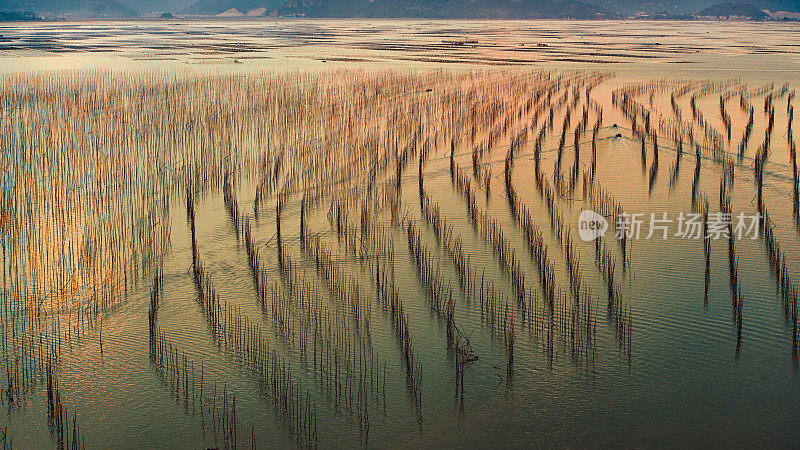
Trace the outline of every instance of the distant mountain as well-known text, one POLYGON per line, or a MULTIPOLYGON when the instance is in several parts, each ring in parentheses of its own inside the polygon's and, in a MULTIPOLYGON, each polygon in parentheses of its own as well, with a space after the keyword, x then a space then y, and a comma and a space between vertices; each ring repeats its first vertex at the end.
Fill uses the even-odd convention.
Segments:
MULTIPOLYGON (((585 19, 608 18, 646 13, 648 18, 679 18, 713 6, 721 0, 0 0, 0 11, 12 13, 32 12, 41 17, 128 17, 141 16, 160 17, 163 12, 190 15, 238 14, 319 17, 456 18, 498 18, 502 19, 567 18, 585 19)), ((758 10, 800 12, 800 0, 746 0, 758 10)))
POLYGON ((272 10, 284 4, 286 0, 198 0, 197 2, 181 10, 180 13, 190 15, 216 15, 234 9, 242 14, 246 14, 251 11, 266 10, 272 10))
POLYGON ((0 11, 0 22, 13 21, 33 21, 41 19, 34 14, 30 12, 6 12, 0 11))
POLYGON ((770 16, 761 10, 753 5, 741 3, 722 3, 713 5, 698 12, 697 15, 704 17, 710 16, 713 17, 744 17, 756 20, 762 20, 770 16))
POLYGON ((308 17, 328 17, 335 18, 352 17, 375 18, 441 18, 474 19, 522 19, 545 18, 564 18, 587 19, 613 18, 617 15, 603 8, 577 1, 523 0, 288 0, 284 5, 266 13, 280 16, 297 15, 308 17))
POLYGON ((141 15, 150 16, 158 16, 163 12, 176 12, 191 5, 197 0, 0 0, 0 11, 13 12, 31 11, 41 16, 48 17, 133 17, 141 15))
POLYGON ((624 14, 637 14, 641 13, 648 14, 659 13, 678 14, 695 13, 699 8, 703 8, 714 3, 714 0, 699 0, 690 2, 679 0, 644 0, 640 1, 636 0, 584 0, 589 3, 606 9, 624 14))
MULTIPOLYGON (((308 17, 398 17, 443 18, 574 18, 586 19, 614 17, 618 14, 625 15, 646 14, 669 18, 689 15, 716 4, 718 0, 426 0, 196 0, 196 3, 178 12, 193 15, 214 15, 226 12, 231 13, 235 10, 242 14, 255 13, 265 8, 267 15, 302 15, 308 17)), ((800 12, 800 0, 748 0, 755 7, 772 11, 789 11, 800 12)), ((134 2, 157 1, 153 0, 126 0, 134 2)))
MULTIPOLYGON (((626 14, 635 14, 642 13, 651 14, 656 13, 681 14, 694 14, 703 9, 717 4, 720 0, 582 0, 587 3, 598 6, 608 10, 626 14)), ((772 11, 785 11, 800 12, 800 0, 749 0, 748 3, 760 9, 766 9, 772 11)))
POLYGON ((133 17, 139 15, 138 11, 115 0, 0 0, 0 11, 11 12, 31 12, 42 17, 133 17))
POLYGON ((160 16, 161 13, 166 12, 176 13, 193 4, 197 0, 117 0, 122 4, 139 11, 142 15, 149 16, 160 16))

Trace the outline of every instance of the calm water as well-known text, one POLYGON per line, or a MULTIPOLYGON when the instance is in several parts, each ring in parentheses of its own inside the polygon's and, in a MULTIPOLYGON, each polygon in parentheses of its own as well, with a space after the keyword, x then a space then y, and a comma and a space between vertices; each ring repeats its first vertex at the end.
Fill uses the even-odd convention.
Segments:
MULTIPOLYGON (((733 313, 727 240, 711 241, 708 296, 705 298, 703 241, 676 238, 628 241, 628 263, 624 272, 617 242, 608 239, 622 303, 631 310, 630 346, 620 342, 606 308, 606 282, 595 264, 595 245, 577 238, 577 215, 590 205, 579 178, 575 192, 560 192, 555 197, 580 259, 580 274, 591 291, 596 336, 590 361, 571 355, 568 337, 559 334, 551 353, 544 336, 522 321, 510 279, 501 269, 490 243, 469 221, 467 203, 450 178, 450 133, 462 131, 453 161, 472 181, 477 208, 498 221, 531 290, 537 292, 529 305, 546 317, 536 268, 520 226, 511 214, 504 179, 505 156, 514 136, 523 136, 515 155, 512 178, 519 201, 542 232, 556 275, 556 310, 571 299, 565 247, 553 231, 546 203, 535 181, 534 142, 549 109, 532 118, 535 108, 517 116, 508 112, 525 103, 513 80, 544 68, 572 78, 572 70, 602 70, 612 74, 591 91, 590 105, 579 95, 567 130, 561 173, 567 176, 575 162, 582 177, 591 156, 592 127, 599 117, 591 103, 602 106, 603 116, 597 132, 595 180, 630 213, 691 213, 696 160, 694 148, 678 153, 676 141, 661 133, 674 121, 670 94, 686 83, 635 96, 660 123, 658 164, 653 178, 653 143, 642 166, 641 145, 631 129, 631 121, 612 103, 612 92, 655 77, 696 83, 676 101, 684 120, 692 122, 691 93, 697 93, 696 105, 712 128, 724 130, 718 97, 732 91, 726 102, 734 137, 722 143, 735 175, 730 194, 732 213, 756 214, 755 160, 759 144, 765 139, 764 98, 772 94, 775 109, 770 154, 764 167, 763 198, 791 280, 800 279, 800 225, 793 211, 793 178, 786 124, 789 107, 798 103, 790 93, 800 85, 795 24, 609 22, 233 21, 6 24, 0 32, 0 71, 4 90, 27 85, 33 93, 55 91, 69 74, 47 70, 100 69, 79 86, 97 86, 98 97, 124 91, 105 107, 120 112, 119 123, 139 123, 130 141, 105 138, 121 132, 94 123, 89 113, 52 122, 14 103, 3 103, 4 196, 25 236, 10 226, 4 241, 4 333, 7 362, 19 359, 26 339, 21 323, 38 308, 46 312, 45 340, 61 336, 59 388, 70 417, 74 413, 88 447, 198 447, 223 445, 207 418, 179 395, 177 399, 150 360, 148 314, 155 267, 164 270, 158 324, 170 341, 204 369, 204 379, 236 395, 240 446, 250 445, 252 433, 258 446, 295 445, 247 366, 215 341, 199 305, 193 275, 185 182, 194 181, 197 247, 211 281, 222 299, 258 326, 316 406, 318 446, 794 446, 800 436, 800 375, 794 350, 791 318, 786 316, 763 238, 736 240, 742 323, 737 350, 737 322, 733 313), (377 229, 383 230, 394 245, 393 272, 422 370, 420 405, 411 400, 401 352, 391 323, 376 298, 372 266, 349 254, 328 213, 333 200, 363 201, 373 194, 366 188, 367 173, 357 172, 338 180, 302 156, 336 147, 339 139, 358 155, 368 136, 414 135, 391 127, 418 113, 431 122, 424 123, 418 151, 425 137, 430 148, 423 170, 427 196, 460 239, 473 271, 500 291, 517 329, 512 377, 507 372, 502 332, 488 322, 477 294, 458 285, 458 271, 419 208, 418 156, 411 157, 400 178, 400 192, 386 187, 387 196, 398 195, 404 220, 416 225, 455 301, 455 320, 479 358, 464 369, 463 399, 458 394, 454 359, 446 351, 446 324, 433 314, 410 255, 405 230, 392 222, 386 204, 372 214, 377 229), (370 348, 386 364, 386 390, 369 399, 369 436, 360 428, 358 414, 331 399, 314 368, 298 349, 281 341, 272 309, 261 310, 242 237, 238 238, 223 196, 221 166, 236 175, 234 191, 240 213, 249 216, 261 266, 269 281, 287 289, 278 269, 275 210, 280 185, 294 188, 281 213, 284 248, 317 293, 333 309, 338 302, 322 281, 311 256, 300 251, 301 192, 315 192, 310 177, 299 185, 295 173, 323 174, 313 182, 339 181, 306 211, 306 227, 331 249, 344 275, 354 278, 371 306, 370 348), (244 111, 270 97, 265 85, 285 94, 280 105, 207 124, 186 144, 157 136, 179 136, 187 130, 148 121, 147 108, 157 107, 159 89, 148 92, 126 88, 148 76, 146 83, 177 83, 182 90, 175 99, 214 92, 201 83, 194 90, 179 83, 236 73, 248 82, 220 82, 220 97, 231 101, 213 105, 221 111, 244 111), (54 299, 81 283, 46 278, 74 266, 101 278, 102 289, 116 291, 115 306, 94 316, 97 320, 81 338, 64 337, 80 318, 73 309, 52 306, 54 299), (22 149, 11 143, 70 141, 93 175, 75 188, 90 204, 69 204, 82 218, 67 225, 52 206, 54 199, 70 198, 66 189, 49 197, 47 185, 63 188, 70 166, 46 168, 43 146, 22 149), (319 94, 360 98, 346 87, 360 81, 380 93, 348 123, 332 110, 316 116, 299 105, 337 105, 319 94), (500 113, 457 129, 431 119, 459 109, 457 98, 485 106, 496 100, 500 113), (278 186, 263 197, 257 220, 254 205, 265 170, 284 154, 278 186), (736 150, 749 116, 738 104, 742 87, 755 111, 752 135, 742 159, 736 150), (581 138, 581 160, 574 162, 573 135, 585 104, 589 128, 581 138), (70 242, 74 257, 39 259, 43 249, 70 242), (109 173, 123 173, 155 192, 137 192, 136 183, 116 183, 109 173), (106 227, 132 230, 100 244, 106 227), (473 175, 472 147, 488 148, 473 175), (23 178, 24 168, 41 163, 40 179, 23 178), (298 116, 297 123, 268 119, 275 111, 298 116), (344 90, 307 88, 328 78, 344 90), (83 138, 63 138, 82 129, 107 131, 83 138), (346 67, 366 70, 351 78, 332 69, 346 67), (228 93, 229 87, 256 86, 264 91, 228 93), (258 138, 248 126, 257 122, 270 132, 258 138), (34 140, 19 123, 47 132, 34 140), (37 75, 61 81, 49 86, 30 80, 37 75), (477 129, 476 145, 468 144, 469 129, 477 129), (490 129, 503 130, 486 146, 490 129), (128 149, 115 158, 115 144, 128 149), (728 83, 707 87, 705 79, 728 83)), ((42 377, 11 403, 5 395, 1 426, 24 449, 53 446, 57 442, 48 428, 46 384, 42 377)), ((707 196, 711 212, 720 211, 719 193, 725 167, 711 155, 709 140, 696 137, 703 150, 696 190, 707 196)), ((566 107, 557 109, 541 146, 541 170, 552 187, 566 107)), ((54 305, 91 303, 92 287, 54 305)), ((393 187, 394 166, 379 174, 375 183, 393 187)), ((177 114, 201 114, 190 104, 164 108, 177 114)), ((359 203, 350 203, 350 223, 356 230, 360 219, 359 203)))

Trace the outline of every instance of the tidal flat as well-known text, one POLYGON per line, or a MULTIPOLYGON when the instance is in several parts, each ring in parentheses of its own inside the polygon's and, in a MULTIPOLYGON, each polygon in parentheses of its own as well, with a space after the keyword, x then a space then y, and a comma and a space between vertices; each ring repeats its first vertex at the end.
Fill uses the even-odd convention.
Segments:
POLYGON ((800 75, 796 25, 788 23, 598 21, 219 20, 14 22, 0 27, 0 185, 2 272, 1 442, 22 447, 232 447, 793 446, 800 437, 797 301, 800 266, 800 203, 794 118, 800 75), (605 220, 607 228, 599 239, 587 239, 581 224, 587 209, 605 220), (640 232, 619 217, 642 219, 640 232))

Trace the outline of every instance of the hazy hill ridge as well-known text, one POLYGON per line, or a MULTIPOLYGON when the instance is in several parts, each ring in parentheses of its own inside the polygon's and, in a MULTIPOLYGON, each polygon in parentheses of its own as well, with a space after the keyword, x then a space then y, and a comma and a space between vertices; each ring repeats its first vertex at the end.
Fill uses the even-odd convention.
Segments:
MULTIPOLYGON (((641 14, 696 15, 708 8, 718 6, 719 0, 575 0, 273 0, 198 0, 194 4, 180 12, 187 14, 215 15, 225 12, 242 14, 262 10, 264 15, 278 16, 392 18, 495 18, 502 19, 551 18, 602 19, 641 14)), ((756 13, 762 9, 773 11, 800 11, 800 0, 754 0, 742 5, 737 10, 749 10, 752 18, 765 18, 769 16, 756 13)))
POLYGON ((721 3, 704 9, 698 13, 699 16, 708 17, 744 17, 759 20, 768 17, 766 13, 754 6, 749 4, 739 3, 721 3))
MULTIPOLYGON (((645 13, 649 14, 665 12, 671 14, 697 14, 707 8, 720 4, 721 0, 582 0, 588 3, 602 7, 608 10, 628 15, 630 14, 645 13)), ((800 0, 747 0, 743 3, 751 5, 760 10, 800 12, 800 0)))
POLYGON ((0 0, 0 11, 9 12, 18 12, 22 11, 34 13, 39 16, 46 17, 133 17, 139 16, 139 11, 123 4, 116 0, 0 0))
POLYGON ((307 17, 336 17, 439 18, 514 19, 537 18, 563 18, 590 19, 613 18, 618 16, 601 7, 577 1, 522 0, 518 1, 502 0, 321 0, 290 0, 270 13, 281 16, 292 15, 303 15, 307 17))
POLYGON ((761 10, 800 12, 800 0, 750 0, 746 3, 720 3, 716 0, 483 0, 0 0, 0 11, 10 13, 30 12, 42 17, 130 17, 141 16, 158 17, 163 11, 183 15, 248 15, 354 18, 427 18, 458 19, 609 19, 633 16, 671 18, 689 18, 693 15, 724 17, 749 17, 755 19, 770 18, 761 10))

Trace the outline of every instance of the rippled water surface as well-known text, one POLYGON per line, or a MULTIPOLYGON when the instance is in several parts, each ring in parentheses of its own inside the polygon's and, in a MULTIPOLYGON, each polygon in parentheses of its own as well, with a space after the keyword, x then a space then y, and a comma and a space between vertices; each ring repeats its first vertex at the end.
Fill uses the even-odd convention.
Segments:
POLYGON ((796 25, 782 23, 329 21, 186 21, 6 23, 0 29, 3 220, 3 408, 0 424, 15 445, 38 449, 73 440, 73 420, 86 447, 317 446, 321 447, 795 445, 800 412, 795 282, 800 278, 800 228, 792 121, 799 80, 796 25), (728 212, 764 216, 756 238, 707 240, 658 237, 615 240, 615 209, 644 216, 728 212), (578 237, 578 215, 585 209, 601 210, 612 224, 599 247, 578 237), (57 378, 62 426, 47 392, 57 378))

